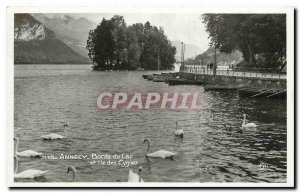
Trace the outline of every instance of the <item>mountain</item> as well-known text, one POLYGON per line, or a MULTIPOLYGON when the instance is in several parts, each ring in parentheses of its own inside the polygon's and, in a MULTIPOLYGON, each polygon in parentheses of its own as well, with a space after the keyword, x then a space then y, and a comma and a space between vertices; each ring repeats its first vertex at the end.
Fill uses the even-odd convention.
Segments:
MULTIPOLYGON (((218 49, 216 53, 217 59, 217 64, 219 65, 223 65, 236 64, 242 61, 243 59, 242 53, 240 51, 236 51, 232 53, 228 54, 229 53, 220 52, 218 49)), ((214 53, 214 48, 210 47, 212 48, 210 48, 201 54, 197 55, 194 59, 188 59, 186 62, 186 64, 190 64, 199 65, 201 60, 201 64, 204 65, 215 62, 214 61, 214 57, 215 51, 214 53)))
POLYGON ((34 19, 31 15, 27 14, 15 14, 14 19, 14 64, 58 64, 67 63, 71 64, 80 63, 89 63, 89 59, 80 55, 69 47, 64 43, 56 38, 56 36, 54 32, 46 27, 40 22, 34 19))
POLYGON ((74 50, 81 55, 85 57, 88 57, 88 51, 86 48, 86 44, 88 36, 90 30, 96 28, 97 24, 83 17, 77 18, 75 18, 69 15, 63 14, 32 14, 33 17, 55 33, 57 38, 66 44, 74 50))
MULTIPOLYGON (((205 50, 203 50, 199 47, 195 45, 191 44, 185 44, 185 55, 184 53, 185 60, 189 58, 193 58, 194 57, 198 54, 203 52, 205 50)), ((181 61, 181 52, 182 42, 178 40, 173 40, 175 41, 171 41, 172 46, 175 46, 177 51, 176 56, 175 54, 176 61, 181 61)))

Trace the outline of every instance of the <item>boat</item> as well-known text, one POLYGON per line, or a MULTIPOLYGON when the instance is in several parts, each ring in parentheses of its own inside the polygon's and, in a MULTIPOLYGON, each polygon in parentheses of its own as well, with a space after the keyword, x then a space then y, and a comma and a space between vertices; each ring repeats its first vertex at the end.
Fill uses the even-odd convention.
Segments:
POLYGON ((203 83, 203 81, 191 80, 189 80, 181 78, 172 78, 168 79, 168 84, 171 85, 202 85, 203 83))
MULTIPOLYGON (((165 73, 167 72, 163 72, 160 74, 151 74, 153 75, 149 74, 144 74, 141 76, 145 79, 148 79, 149 76, 161 76, 168 77, 166 78, 173 77, 174 78, 178 76, 180 74, 177 72, 173 73, 171 72, 165 73)), ((153 79, 150 77, 151 81, 153 79)))
POLYGON ((238 90, 238 86, 224 85, 204 85, 204 89, 205 91, 212 90, 238 90))
POLYGON ((260 89, 248 87, 242 87, 244 88, 239 88, 239 95, 240 97, 257 98, 274 98, 285 99, 286 97, 286 90, 278 89, 260 89))
POLYGON ((177 78, 175 77, 179 76, 179 72, 177 72, 171 73, 170 71, 169 76, 170 76, 174 78, 177 78))
POLYGON ((156 76, 152 75, 148 75, 147 78, 149 80, 154 80, 152 79, 156 76))
POLYGON ((169 79, 166 77, 154 77, 153 80, 153 82, 165 82, 169 79))
POLYGON ((283 91, 279 91, 275 93, 268 96, 267 97, 267 98, 278 99, 286 99, 287 95, 287 94, 286 90, 281 90, 283 91))

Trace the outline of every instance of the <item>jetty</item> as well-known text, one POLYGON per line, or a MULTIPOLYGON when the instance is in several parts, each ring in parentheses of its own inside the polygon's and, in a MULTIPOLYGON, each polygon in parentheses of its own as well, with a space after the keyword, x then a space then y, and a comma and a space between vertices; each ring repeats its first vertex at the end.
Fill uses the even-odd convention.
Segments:
POLYGON ((208 70, 202 66, 198 65, 184 65, 184 68, 179 72, 167 72, 152 74, 144 74, 142 78, 156 82, 164 82, 170 86, 179 85, 202 85, 205 91, 224 91, 228 90, 233 91, 238 91, 240 98, 255 98, 286 99, 287 92, 286 85, 286 73, 281 73, 259 72, 257 71, 245 72, 230 70, 216 70, 216 74, 213 74, 213 70, 208 70))
POLYGON ((257 69, 252 69, 252 71, 241 71, 229 69, 223 70, 216 70, 215 73, 211 70, 199 65, 185 65, 183 69, 180 72, 179 77, 188 80, 198 80, 203 82, 204 88, 206 91, 211 90, 239 90, 239 97, 256 98, 270 98, 285 99, 287 94, 287 86, 286 73, 278 71, 278 69, 273 70, 274 73, 271 73, 272 70, 262 72, 257 69))

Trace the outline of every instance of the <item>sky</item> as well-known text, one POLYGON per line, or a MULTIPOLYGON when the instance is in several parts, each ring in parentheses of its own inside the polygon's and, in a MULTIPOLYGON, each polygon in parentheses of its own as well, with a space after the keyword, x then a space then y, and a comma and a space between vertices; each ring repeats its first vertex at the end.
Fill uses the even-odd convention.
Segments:
MULTIPOLYGON (((164 31, 167 36, 169 40, 178 40, 182 41, 187 44, 192 44, 198 46, 202 52, 208 49, 209 45, 208 33, 205 30, 205 25, 202 23, 201 14, 143 14, 139 14, 117 13, 123 16, 127 25, 130 25, 136 23, 144 23, 148 20, 152 25, 164 27, 164 31)), ((68 14, 76 18, 84 17, 98 24, 104 16, 106 19, 110 19, 115 13, 110 14, 108 13, 101 14, 95 13, 74 13, 68 14)))

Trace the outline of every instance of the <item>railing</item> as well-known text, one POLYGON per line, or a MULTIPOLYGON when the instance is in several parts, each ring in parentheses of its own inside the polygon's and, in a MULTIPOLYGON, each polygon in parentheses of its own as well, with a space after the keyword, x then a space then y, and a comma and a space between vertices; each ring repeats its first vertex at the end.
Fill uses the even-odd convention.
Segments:
MULTIPOLYGON (((237 71, 230 69, 226 69, 228 70, 216 70, 216 75, 230 76, 243 77, 253 77, 257 78, 276 79, 286 79, 286 74, 280 73, 259 72, 257 71, 237 71)), ((203 66, 189 65, 185 65, 183 71, 184 72, 198 74, 202 74, 213 75, 213 70, 207 68, 203 66)))

